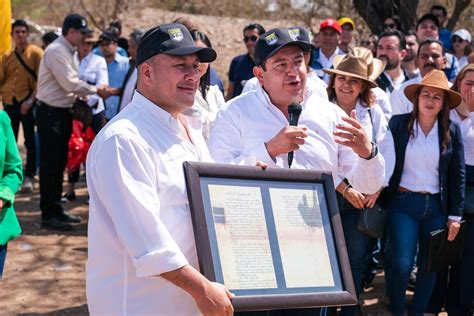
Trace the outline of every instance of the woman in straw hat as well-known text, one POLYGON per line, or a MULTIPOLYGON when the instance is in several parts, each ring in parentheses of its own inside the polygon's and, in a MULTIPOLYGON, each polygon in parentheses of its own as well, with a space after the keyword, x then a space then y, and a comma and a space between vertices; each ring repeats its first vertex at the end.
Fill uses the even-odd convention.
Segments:
MULTIPOLYGON (((330 101, 336 104, 349 116, 353 112, 367 133, 378 146, 386 161, 386 176, 385 185, 388 185, 388 181, 394 168, 395 156, 392 136, 388 128, 388 124, 382 110, 376 102, 376 98, 371 89, 377 86, 374 81, 384 69, 384 62, 373 57, 369 49, 361 47, 354 47, 346 56, 336 56, 333 69, 325 69, 324 71, 331 75, 328 87, 328 96, 330 101)), ((356 291, 358 296, 362 291, 363 285, 364 260, 372 238, 358 231, 357 224, 360 211, 366 207, 373 207, 381 191, 371 195, 365 195, 354 189, 346 179, 337 186, 339 207, 341 212, 341 217, 356 291)), ((344 315, 354 315, 359 307, 355 307, 345 307, 341 310, 344 315)))
POLYGON ((447 76, 441 70, 433 70, 423 78, 420 84, 408 85, 403 92, 413 104, 413 112, 395 116, 390 120, 389 127, 394 137, 396 157, 395 169, 388 186, 384 192, 384 200, 388 206, 387 231, 387 251, 390 259, 388 288, 392 314, 401 315, 405 313, 405 293, 418 245, 418 271, 412 309, 414 314, 421 315, 425 310, 435 282, 436 274, 426 272, 428 244, 430 232, 448 227, 448 240, 453 241, 460 228, 459 222, 463 212, 465 177, 464 152, 461 133, 459 125, 449 120, 449 111, 459 105, 462 96, 449 89, 447 76))
POLYGON ((464 242, 464 248, 462 260, 456 265, 451 267, 448 279, 448 269, 437 274, 436 286, 431 297, 427 312, 434 313, 440 313, 444 302, 446 302, 446 310, 449 315, 468 315, 474 298, 474 271, 472 268, 474 265, 474 64, 468 64, 458 74, 451 89, 461 94, 462 100, 458 107, 450 111, 450 119, 460 125, 463 140, 466 169, 466 187, 464 205, 463 221, 465 219, 466 232, 464 242), (446 284, 449 278, 449 286, 446 284))

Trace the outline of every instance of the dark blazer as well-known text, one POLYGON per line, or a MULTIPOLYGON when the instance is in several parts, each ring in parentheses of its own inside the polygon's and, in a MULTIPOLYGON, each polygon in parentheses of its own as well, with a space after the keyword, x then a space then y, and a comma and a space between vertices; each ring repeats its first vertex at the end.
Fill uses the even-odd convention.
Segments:
MULTIPOLYGON (((462 216, 464 208, 465 178, 465 172, 464 151, 461 132, 458 124, 450 121, 449 128, 451 139, 446 150, 443 154, 442 143, 441 127, 438 125, 439 135, 440 158, 439 163, 439 177, 441 201, 442 210, 448 215, 458 216, 462 216)), ((394 139, 396 157, 395 168, 388 187, 383 190, 382 197, 382 203, 386 208, 397 193, 402 175, 405 159, 406 148, 409 140, 408 124, 411 113, 408 114, 396 115, 392 117, 389 123, 389 127, 394 139)), ((431 157, 420 157, 420 159, 428 159, 431 157)))

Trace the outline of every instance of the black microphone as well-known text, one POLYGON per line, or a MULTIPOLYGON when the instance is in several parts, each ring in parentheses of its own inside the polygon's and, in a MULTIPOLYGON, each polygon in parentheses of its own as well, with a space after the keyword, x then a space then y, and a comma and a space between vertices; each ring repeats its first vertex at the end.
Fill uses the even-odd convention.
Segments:
MULTIPOLYGON (((293 103, 288 106, 288 114, 289 125, 292 126, 297 126, 300 114, 301 114, 302 110, 301 104, 293 103)), ((292 160, 293 162, 294 152, 292 151, 288 153, 288 164, 289 168, 291 168, 292 160)))

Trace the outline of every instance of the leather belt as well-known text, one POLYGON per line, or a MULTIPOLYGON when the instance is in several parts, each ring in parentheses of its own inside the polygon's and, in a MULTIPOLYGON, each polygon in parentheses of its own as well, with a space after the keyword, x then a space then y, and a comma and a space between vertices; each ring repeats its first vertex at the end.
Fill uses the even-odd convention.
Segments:
POLYGON ((408 192, 415 193, 425 195, 432 195, 432 193, 426 191, 416 192, 410 190, 401 186, 398 187, 398 192, 403 192, 401 193, 408 192))

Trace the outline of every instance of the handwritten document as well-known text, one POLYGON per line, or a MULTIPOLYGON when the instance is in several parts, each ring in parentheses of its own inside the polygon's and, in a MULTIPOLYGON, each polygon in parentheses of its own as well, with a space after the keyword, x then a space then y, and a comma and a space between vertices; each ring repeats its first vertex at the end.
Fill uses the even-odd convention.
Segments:
POLYGON ((277 284, 271 251, 260 188, 256 187, 250 187, 219 185, 208 185, 219 252, 224 280, 224 284, 230 289, 277 288, 277 284))
POLYGON ((273 211, 275 219, 275 223, 286 284, 288 288, 334 286, 334 282, 321 215, 320 206, 317 191, 312 190, 292 189, 270 188, 270 194, 273 211))

